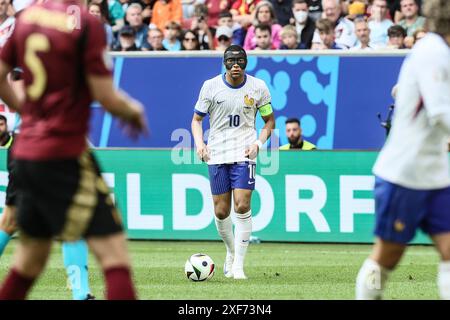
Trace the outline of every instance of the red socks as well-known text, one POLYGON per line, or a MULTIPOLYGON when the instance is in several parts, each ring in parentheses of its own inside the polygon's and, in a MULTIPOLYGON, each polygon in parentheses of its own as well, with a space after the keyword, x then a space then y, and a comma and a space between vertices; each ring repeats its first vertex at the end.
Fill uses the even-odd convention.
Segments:
POLYGON ((107 295, 107 300, 136 300, 136 294, 133 285, 131 277, 129 268, 125 267, 114 267, 108 269, 104 271, 105 276, 107 295))
MULTIPOLYGON (((131 278, 130 271, 127 267, 116 267, 106 270, 105 273, 107 296, 107 300, 136 300, 136 295, 131 278)), ((25 299, 35 280, 27 278, 21 275, 15 270, 11 268, 10 272, 2 285, 0 289, 0 300, 23 300, 25 299)))
POLYGON ((25 299, 35 280, 33 277, 33 279, 27 278, 19 274, 15 269, 11 269, 7 277, 3 283, 0 290, 0 300, 23 300, 25 299))

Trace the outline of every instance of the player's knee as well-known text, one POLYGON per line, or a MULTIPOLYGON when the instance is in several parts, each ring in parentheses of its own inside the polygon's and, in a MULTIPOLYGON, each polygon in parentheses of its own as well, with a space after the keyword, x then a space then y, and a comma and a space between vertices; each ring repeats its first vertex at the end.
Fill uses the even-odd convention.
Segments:
POLYGON ((45 267, 46 263, 46 257, 38 258, 34 257, 33 259, 18 259, 15 264, 15 269, 21 274, 29 278, 37 278, 43 271, 45 267))
POLYGON ((230 215, 230 205, 226 203, 216 203, 214 207, 215 215, 218 219, 222 220, 226 218, 230 215))
POLYGON ((215 213, 215 215, 218 219, 222 220, 227 218, 228 217, 230 213, 228 209, 228 211, 224 210, 217 210, 215 213))
POLYGON ((115 267, 130 267, 131 263, 126 248, 125 236, 121 233, 114 235, 87 239, 90 248, 95 255, 97 259, 99 264, 102 268, 104 270, 115 267))
POLYGON ((236 213, 240 214, 247 213, 250 209, 250 203, 247 201, 237 201, 234 208, 236 213))
POLYGON ((450 242, 448 242, 440 244, 439 248, 438 248, 440 256, 441 256, 441 260, 446 261, 450 261, 450 242))

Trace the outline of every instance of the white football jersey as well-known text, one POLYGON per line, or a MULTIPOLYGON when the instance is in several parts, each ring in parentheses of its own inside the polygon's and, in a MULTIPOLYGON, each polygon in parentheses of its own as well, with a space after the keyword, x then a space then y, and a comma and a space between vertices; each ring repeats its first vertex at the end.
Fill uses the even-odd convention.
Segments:
POLYGON ((405 59, 399 75, 398 88, 392 128, 385 145, 380 153, 373 170, 374 174, 390 182, 412 189, 421 189, 425 190, 438 189, 450 186, 448 146, 450 135, 443 126, 437 125, 438 121, 448 121, 450 117, 450 48, 444 40, 436 34, 430 33, 420 40, 405 59))
POLYGON ((204 82, 200 92, 198 100, 195 106, 195 112, 203 116, 209 114, 210 120, 210 126, 208 140, 208 148, 210 152, 210 159, 207 164, 221 164, 237 162, 250 161, 245 156, 245 149, 256 141, 257 135, 255 124, 258 109, 270 103, 271 99, 270 93, 264 81, 249 75, 245 75, 245 80, 239 87, 233 87, 225 81, 225 75, 219 75, 204 82))
POLYGON ((0 24, 0 50, 1 50, 13 32, 15 25, 15 18, 13 17, 8 17, 4 22, 0 24))

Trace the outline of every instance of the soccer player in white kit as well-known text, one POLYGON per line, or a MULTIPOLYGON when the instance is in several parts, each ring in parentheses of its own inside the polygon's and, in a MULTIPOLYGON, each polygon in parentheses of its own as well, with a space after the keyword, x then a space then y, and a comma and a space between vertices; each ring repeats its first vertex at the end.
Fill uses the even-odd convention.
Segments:
POLYGON ((198 101, 195 106, 192 122, 192 129, 198 156, 208 164, 211 189, 213 197, 216 225, 218 232, 225 244, 227 251, 224 269, 224 275, 229 278, 240 279, 247 279, 244 270, 244 261, 252 229, 252 220, 250 204, 252 192, 255 187, 255 177, 256 157, 262 145, 266 142, 275 126, 275 121, 271 105, 271 98, 270 93, 264 81, 246 74, 247 56, 245 51, 241 46, 233 45, 225 49, 223 62, 226 68, 226 73, 205 81, 201 89, 198 101), (207 146, 203 140, 202 120, 208 113, 210 118, 210 131, 207 146), (265 123, 258 140, 255 124, 258 110, 265 123), (233 227, 230 215, 232 196, 234 200, 234 209, 236 216, 235 235, 233 235, 233 227))
POLYGON ((439 265, 437 281, 441 299, 450 299, 450 181, 447 145, 450 134, 450 0, 428 0, 424 3, 423 10, 427 17, 429 34, 417 43, 405 60, 400 71, 393 125, 386 143, 378 157, 373 170, 376 177, 375 195, 376 224, 375 229, 376 241, 371 254, 366 260, 360 270, 356 280, 356 299, 381 299, 388 276, 399 262, 409 241, 413 239, 418 227, 430 236, 441 258, 439 265))

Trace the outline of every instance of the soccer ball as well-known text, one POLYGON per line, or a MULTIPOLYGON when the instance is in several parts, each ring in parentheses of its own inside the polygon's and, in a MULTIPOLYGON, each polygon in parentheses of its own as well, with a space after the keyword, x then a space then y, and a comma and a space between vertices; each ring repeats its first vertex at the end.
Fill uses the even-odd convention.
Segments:
POLYGON ((205 254, 198 253, 193 255, 186 261, 185 266, 185 273, 188 279, 195 281, 203 281, 208 280, 213 277, 215 269, 215 265, 213 261, 209 256, 205 254))

